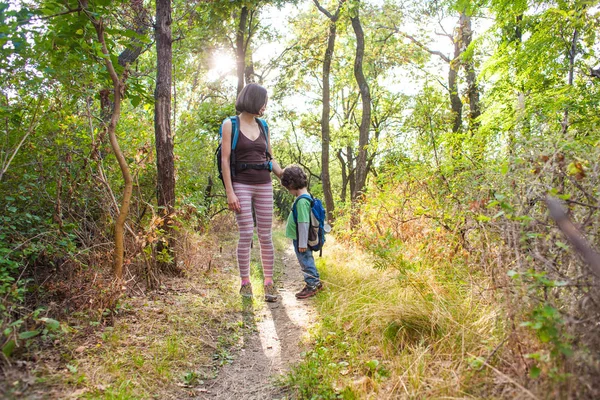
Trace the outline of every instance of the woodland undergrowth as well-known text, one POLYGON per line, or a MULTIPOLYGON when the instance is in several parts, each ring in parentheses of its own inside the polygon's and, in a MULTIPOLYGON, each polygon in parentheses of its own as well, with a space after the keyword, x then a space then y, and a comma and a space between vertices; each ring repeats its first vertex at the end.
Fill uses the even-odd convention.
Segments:
POLYGON ((187 227, 177 230, 176 253, 184 275, 170 277, 164 276, 156 289, 148 290, 144 276, 145 266, 144 257, 129 265, 128 281, 118 287, 106 276, 82 266, 80 272, 66 278, 64 284, 70 288, 63 298, 46 291, 45 296, 53 306, 32 314, 28 329, 35 329, 36 334, 28 338, 21 333, 16 335, 18 347, 3 364, 4 383, 0 389, 3 396, 19 398, 146 398, 153 397, 173 399, 199 394, 204 382, 215 377, 219 367, 232 361, 231 347, 237 345, 243 332, 254 327, 245 324, 240 315, 242 305, 233 282, 231 246, 234 238, 221 228, 235 223, 221 215, 205 233, 197 233, 187 227), (78 305, 77 289, 83 289, 79 294, 88 304, 78 305), (96 308, 100 299, 113 301, 96 308), (87 276, 86 280, 80 280, 79 276, 87 276))
POLYGON ((597 398, 599 366, 597 335, 593 334, 600 310, 596 289, 599 282, 548 214, 545 199, 548 194, 561 200, 568 215, 593 248, 600 249, 598 218, 599 193, 598 147, 591 138, 578 144, 551 137, 530 137, 528 142, 500 161, 478 162, 472 159, 430 167, 404 159, 396 166, 389 166, 372 185, 359 206, 360 219, 354 215, 357 209, 340 210, 335 229, 337 244, 327 243, 327 257, 319 264, 330 289, 319 298, 318 307, 324 318, 314 333, 315 347, 285 381, 302 398, 310 398, 310 386, 317 385, 325 398, 426 398, 452 396, 515 398, 597 398))

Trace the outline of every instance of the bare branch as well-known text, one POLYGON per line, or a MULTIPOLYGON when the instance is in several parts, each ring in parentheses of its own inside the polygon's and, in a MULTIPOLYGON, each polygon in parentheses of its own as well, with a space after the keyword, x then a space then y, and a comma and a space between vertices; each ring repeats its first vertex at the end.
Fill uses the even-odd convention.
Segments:
POLYGON ((551 217, 554 219, 560 229, 574 248, 579 253, 590 268, 592 273, 597 277, 600 278, 600 256, 591 246, 587 240, 572 222, 569 218, 561 205, 559 200, 551 196, 547 196, 545 200, 551 217))
POLYGON ((334 15, 331 14, 328 10, 321 6, 318 0, 313 0, 314 3, 319 10, 321 12, 329 18, 332 22, 336 22, 338 20, 341 8, 345 0, 341 0, 339 1, 337 9, 334 15))
POLYGON ((410 40, 419 47, 431 54, 439 56, 443 60, 448 63, 452 61, 449 57, 439 51, 430 49, 421 42, 412 36, 402 32, 398 31, 398 35, 399 34, 410 40))
POLYGON ((8 169, 14 158, 19 151, 21 147, 30 134, 33 132, 36 126, 36 122, 37 114, 39 110, 43 97, 40 97, 30 123, 28 130, 19 143, 6 163, 0 171, 0 182, 8 169))

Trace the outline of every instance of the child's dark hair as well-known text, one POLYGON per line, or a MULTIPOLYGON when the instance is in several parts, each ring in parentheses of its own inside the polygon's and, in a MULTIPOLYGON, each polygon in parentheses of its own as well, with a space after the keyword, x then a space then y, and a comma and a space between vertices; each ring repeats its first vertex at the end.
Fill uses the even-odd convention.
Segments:
POLYGON ((305 173, 302 168, 297 165, 290 165, 283 169, 283 173, 281 179, 281 183, 285 188, 294 190, 301 189, 307 187, 307 177, 305 173))
POLYGON ((266 103, 268 98, 267 91, 265 88, 258 84, 254 83, 250 83, 244 87, 237 97, 235 105, 236 110, 240 112, 245 112, 256 115, 259 115, 262 108, 266 103))

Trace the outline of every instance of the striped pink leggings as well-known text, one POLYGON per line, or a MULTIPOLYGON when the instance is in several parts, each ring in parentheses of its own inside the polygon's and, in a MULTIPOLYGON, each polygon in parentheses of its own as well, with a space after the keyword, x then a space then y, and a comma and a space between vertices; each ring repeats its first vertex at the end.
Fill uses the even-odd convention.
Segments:
POLYGON ((241 278, 250 277, 250 256, 251 244, 254 230, 252 212, 253 207, 255 212, 262 264, 264 279, 272 278, 273 274, 274 254, 274 249, 272 239, 273 203, 273 190, 271 182, 263 184, 245 184, 234 181, 233 186, 234 191, 238 198, 241 206, 241 212, 236 214, 239 233, 239 238, 237 250, 238 265, 241 278))

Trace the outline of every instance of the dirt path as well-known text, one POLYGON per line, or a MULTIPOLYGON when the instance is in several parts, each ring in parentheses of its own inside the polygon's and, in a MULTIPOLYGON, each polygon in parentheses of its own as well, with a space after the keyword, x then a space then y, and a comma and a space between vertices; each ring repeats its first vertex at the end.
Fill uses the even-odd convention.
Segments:
POLYGON ((303 287, 303 279, 293 251, 289 249, 284 254, 278 253, 275 257, 280 257, 283 270, 277 283, 281 299, 275 303, 266 303, 262 309, 246 312, 244 317, 249 324, 256 323, 256 330, 244 336, 242 348, 235 356, 235 360, 222 368, 217 378, 206 386, 206 392, 200 395, 200 400, 216 399, 265 400, 282 398, 285 394, 273 384, 274 379, 289 369, 291 365, 300 360, 300 354, 302 350, 302 339, 313 320, 315 313, 311 300, 297 300, 293 295, 303 287))

